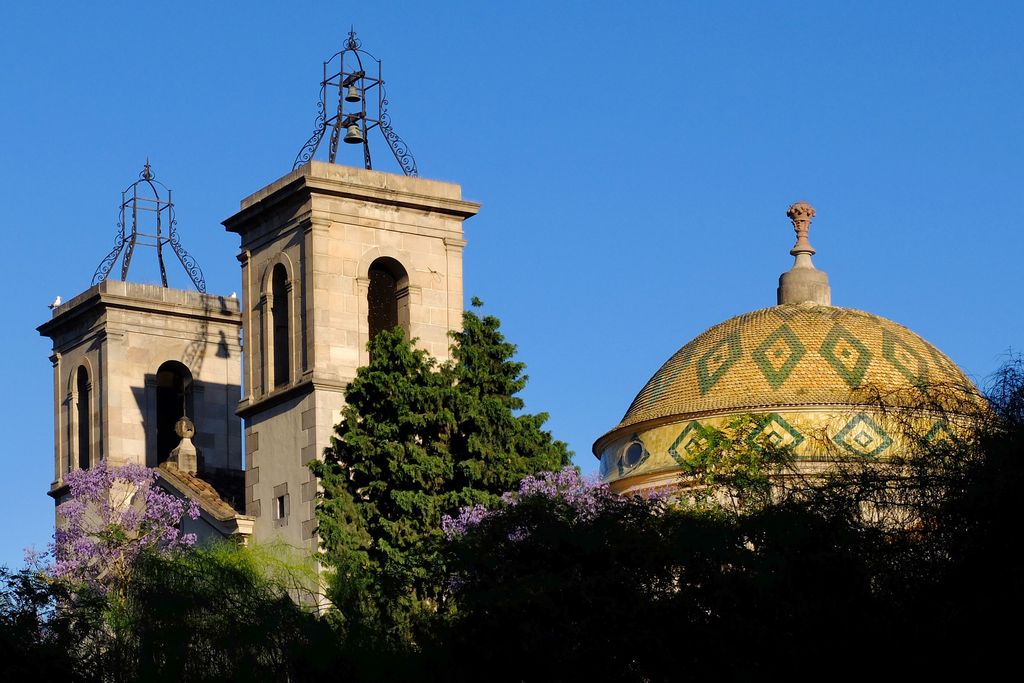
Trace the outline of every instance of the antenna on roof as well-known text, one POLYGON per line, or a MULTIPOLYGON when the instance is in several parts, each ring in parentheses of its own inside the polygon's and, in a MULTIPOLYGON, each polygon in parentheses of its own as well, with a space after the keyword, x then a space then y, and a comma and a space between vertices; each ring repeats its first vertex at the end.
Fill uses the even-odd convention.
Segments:
POLYGON ((347 144, 362 146, 364 168, 373 169, 368 136, 375 128, 380 131, 406 176, 418 176, 417 164, 405 141, 394 131, 387 108, 389 103, 382 78, 381 62, 369 53, 363 50, 354 30, 350 30, 342 50, 323 63, 323 77, 313 133, 297 154, 293 166, 293 171, 313 158, 325 134, 330 130, 327 160, 330 164, 336 162, 340 140, 347 144), (329 104, 335 112, 327 117, 329 104), (376 63, 376 76, 371 70, 376 63))

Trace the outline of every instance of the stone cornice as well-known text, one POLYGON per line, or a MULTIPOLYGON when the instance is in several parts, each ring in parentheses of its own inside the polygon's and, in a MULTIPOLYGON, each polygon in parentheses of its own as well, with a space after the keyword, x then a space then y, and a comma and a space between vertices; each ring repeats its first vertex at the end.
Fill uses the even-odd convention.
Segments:
POLYGON ((297 397, 301 397, 316 390, 330 391, 343 393, 351 380, 340 381, 316 376, 306 376, 294 384, 280 388, 258 397, 246 398, 239 402, 236 412, 241 418, 246 418, 257 412, 268 409, 297 397))
POLYGON ((36 328, 42 336, 53 336, 60 329, 76 321, 81 316, 99 307, 157 313, 169 316, 205 320, 216 323, 241 324, 241 312, 237 309, 239 301, 220 296, 132 283, 112 282, 108 280, 94 286, 57 308, 52 318, 36 328))
POLYGON ((475 215, 479 210, 481 204, 461 199, 459 186, 454 184, 359 169, 318 162, 311 162, 242 200, 239 212, 222 222, 229 232, 244 233, 251 229, 251 222, 277 205, 297 197, 304 201, 313 194, 352 199, 393 206, 411 208, 465 218, 475 215))

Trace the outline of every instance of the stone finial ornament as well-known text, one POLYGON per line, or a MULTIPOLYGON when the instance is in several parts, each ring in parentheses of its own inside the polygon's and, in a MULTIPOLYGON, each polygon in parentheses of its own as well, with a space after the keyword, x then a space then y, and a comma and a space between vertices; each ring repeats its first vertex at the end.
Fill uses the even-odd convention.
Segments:
POLYGON ((808 235, 810 224, 816 213, 815 209, 807 201, 798 201, 789 206, 786 213, 791 220, 797 236, 797 241, 790 253, 795 256, 801 253, 815 254, 816 252, 808 240, 808 235))
POLYGON ((808 235, 810 224, 817 212, 807 201, 798 201, 788 207, 787 215, 791 220, 798 240, 789 253, 795 257, 793 268, 781 275, 777 292, 777 300, 780 305, 787 304, 813 303, 826 306, 831 305, 831 293, 827 274, 815 268, 811 258, 816 252, 809 242, 808 235))
POLYGON ((175 424, 175 432, 181 439, 179 445, 170 452, 170 460, 177 464, 179 470, 196 474, 198 469, 198 452, 191 440, 196 431, 194 423, 187 417, 183 415, 175 424))
POLYGON ((187 417, 183 415, 175 424, 175 432, 179 438, 187 438, 191 439, 195 434, 195 427, 193 422, 187 417))

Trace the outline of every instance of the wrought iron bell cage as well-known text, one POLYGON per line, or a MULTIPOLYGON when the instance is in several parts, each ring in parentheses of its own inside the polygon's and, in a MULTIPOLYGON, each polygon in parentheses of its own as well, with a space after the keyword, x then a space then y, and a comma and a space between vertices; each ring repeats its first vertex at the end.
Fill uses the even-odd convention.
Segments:
POLYGON ((339 142, 362 145, 364 167, 372 170, 372 159, 368 135, 376 128, 380 131, 406 176, 418 176, 417 164, 406 143, 393 129, 388 111, 389 103, 382 75, 381 61, 363 49, 354 31, 350 31, 343 49, 323 63, 323 73, 314 131, 295 158, 293 170, 299 168, 313 158, 325 135, 330 131, 327 157, 329 163, 335 163, 338 155, 339 142), (368 107, 368 102, 375 102, 377 108, 368 107), (335 112, 328 117, 329 106, 335 112))
POLYGON ((179 260, 197 290, 206 293, 206 285, 203 273, 195 258, 184 249, 180 242, 177 230, 171 190, 157 180, 147 159, 138 179, 123 191, 114 246, 96 269, 91 284, 95 285, 107 279, 123 251, 120 280, 125 281, 127 277, 136 246, 155 247, 162 286, 168 288, 168 281, 163 255, 164 249, 169 246, 179 260), (162 197, 160 187, 164 193, 162 197))

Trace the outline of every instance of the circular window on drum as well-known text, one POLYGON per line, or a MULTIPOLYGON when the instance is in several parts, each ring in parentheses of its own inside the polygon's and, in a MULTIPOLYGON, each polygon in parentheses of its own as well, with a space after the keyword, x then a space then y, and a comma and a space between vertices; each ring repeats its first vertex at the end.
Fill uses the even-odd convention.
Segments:
POLYGON ((643 443, 635 435, 624 445, 621 452, 620 467, 622 471, 626 471, 634 469, 644 462, 649 457, 649 453, 643 443))

